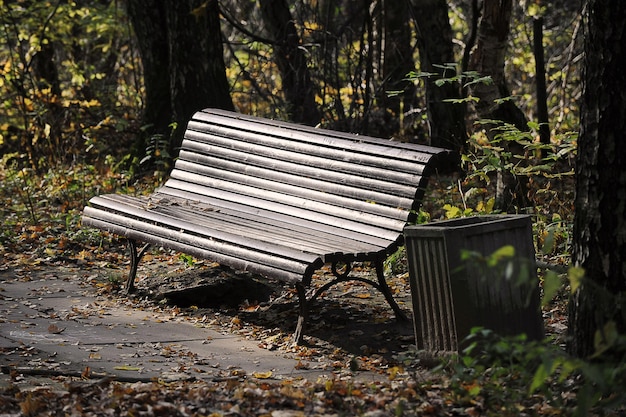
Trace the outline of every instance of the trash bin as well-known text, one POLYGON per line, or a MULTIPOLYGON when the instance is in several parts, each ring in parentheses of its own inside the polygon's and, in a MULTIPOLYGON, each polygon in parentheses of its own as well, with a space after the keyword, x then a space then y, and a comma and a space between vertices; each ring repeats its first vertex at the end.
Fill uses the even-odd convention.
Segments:
POLYGON ((545 337, 540 305, 540 297, 530 215, 491 215, 456 219, 406 227, 404 231, 410 280, 416 342, 418 349, 433 353, 460 351, 462 340, 477 326, 488 328, 503 336, 524 333, 533 341, 545 337), (505 256, 494 267, 492 253, 506 253, 511 245, 514 249, 514 256, 505 256), (465 251, 480 255, 468 256, 465 251))

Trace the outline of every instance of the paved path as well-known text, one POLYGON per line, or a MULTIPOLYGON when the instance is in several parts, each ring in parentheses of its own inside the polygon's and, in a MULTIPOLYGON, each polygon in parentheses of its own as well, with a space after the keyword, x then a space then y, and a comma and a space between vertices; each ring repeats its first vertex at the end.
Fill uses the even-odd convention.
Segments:
MULTIPOLYGON (((148 308, 144 309, 129 305, 98 295, 78 269, 63 269, 62 274, 51 267, 35 274, 6 270, 0 271, 0 366, 3 372, 0 376, 0 384, 5 385, 10 382, 9 371, 14 370, 14 382, 17 374, 32 375, 40 373, 48 376, 61 375, 88 375, 95 377, 106 374, 121 380, 141 380, 155 378, 170 380, 194 378, 210 380, 237 377, 244 373, 246 377, 297 378, 315 379, 331 373, 322 369, 302 369, 297 358, 285 351, 261 349, 256 341, 246 340, 236 335, 220 332, 218 326, 201 326, 182 319, 173 318, 148 308)), ((378 377, 374 373, 360 372, 360 377, 367 379, 378 377)))

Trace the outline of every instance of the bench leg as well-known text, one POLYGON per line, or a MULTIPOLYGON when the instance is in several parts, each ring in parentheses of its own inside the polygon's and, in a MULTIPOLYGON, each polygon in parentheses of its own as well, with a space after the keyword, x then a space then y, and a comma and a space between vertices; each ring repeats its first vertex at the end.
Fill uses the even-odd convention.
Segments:
POLYGON ((130 253, 131 259, 130 269, 128 278, 126 284, 125 290, 127 294, 134 292, 134 283, 136 276, 138 264, 143 256, 150 245, 149 243, 146 243, 138 252, 137 247, 137 242, 132 239, 128 239, 128 245, 130 253))
POLYGON ((299 302, 299 314, 296 328, 295 332, 293 336, 293 340, 294 344, 298 345, 302 343, 303 339, 303 333, 304 327, 308 314, 308 302, 306 298, 306 290, 304 286, 300 283, 296 283, 296 289, 298 294, 299 302))
POLYGON ((332 264, 332 271, 336 278, 332 281, 325 284, 317 290, 310 300, 310 302, 314 301, 318 296, 332 286, 340 282, 348 281, 352 280, 362 282, 372 286, 382 293, 388 303, 396 315, 397 320, 402 321, 410 321, 406 315, 400 308, 394 298, 384 276, 384 260, 377 260, 374 261, 377 277, 377 282, 367 278, 359 277, 348 277, 351 270, 351 264, 345 264, 343 271, 339 271, 336 264, 332 264))
POLYGON ((379 289, 382 293, 390 306, 393 310, 396 316, 396 320, 405 322, 409 320, 405 313, 401 310, 394 298, 384 276, 384 260, 376 261, 376 270, 378 281, 379 289))

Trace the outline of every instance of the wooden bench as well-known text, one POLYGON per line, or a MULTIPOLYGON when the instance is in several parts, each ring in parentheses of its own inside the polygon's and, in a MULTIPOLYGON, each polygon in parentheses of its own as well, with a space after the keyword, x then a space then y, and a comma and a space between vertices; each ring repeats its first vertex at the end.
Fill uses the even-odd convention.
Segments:
POLYGON ((82 224, 126 237, 131 251, 131 264, 126 289, 132 291, 139 261, 149 244, 182 252, 240 270, 278 279, 294 285, 299 296, 300 308, 294 339, 300 343, 308 305, 333 284, 347 280, 356 280, 368 283, 382 292, 398 318, 406 318, 395 301, 384 277, 383 261, 403 243, 403 227, 414 220, 427 184, 427 177, 437 170, 447 173, 458 169, 458 154, 442 149, 320 129, 248 116, 225 111, 208 109, 195 114, 187 127, 179 156, 165 185, 149 196, 105 195, 93 197, 83 212, 82 224), (307 300, 306 288, 310 286, 314 272, 326 264, 330 265, 335 279, 320 288, 307 300), (349 277, 352 263, 369 260, 376 268, 377 280, 349 277), (146 243, 140 250, 136 242, 146 243))

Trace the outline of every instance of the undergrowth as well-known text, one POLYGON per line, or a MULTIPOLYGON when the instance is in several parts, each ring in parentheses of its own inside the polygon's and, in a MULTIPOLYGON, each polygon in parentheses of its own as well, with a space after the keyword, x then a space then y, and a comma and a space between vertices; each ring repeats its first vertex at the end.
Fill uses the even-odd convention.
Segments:
POLYGON ((41 173, 24 163, 25 155, 12 153, 4 155, 0 161, 0 211, 3 221, 0 225, 0 249, 9 256, 18 255, 22 262, 40 262, 44 260, 66 260, 85 255, 85 250, 90 249, 114 238, 94 230, 80 227, 80 219, 82 211, 91 197, 98 194, 119 192, 130 194, 139 194, 152 190, 159 182, 153 178, 133 179, 129 171, 119 170, 107 164, 102 168, 93 164, 76 162, 70 165, 55 165, 41 173))

